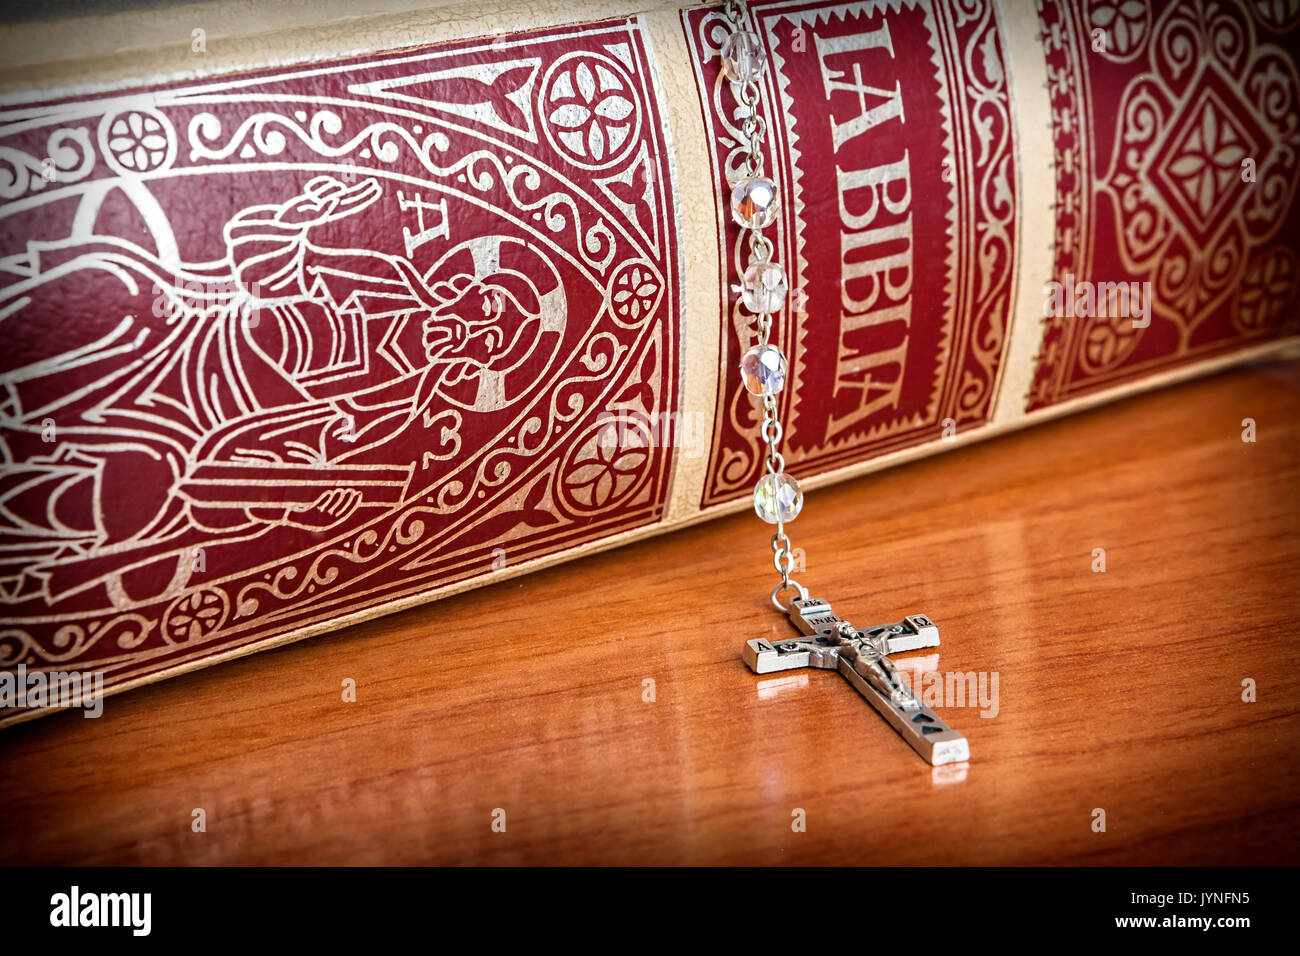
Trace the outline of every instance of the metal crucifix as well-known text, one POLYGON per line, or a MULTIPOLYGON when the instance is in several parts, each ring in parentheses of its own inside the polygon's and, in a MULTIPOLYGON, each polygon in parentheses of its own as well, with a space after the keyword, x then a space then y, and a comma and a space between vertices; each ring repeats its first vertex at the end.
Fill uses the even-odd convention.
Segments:
POLYGON ((925 759, 934 766, 969 760, 969 741, 924 705, 899 673, 888 655, 940 645, 938 629, 925 615, 909 615, 901 622, 861 631, 835 615, 827 601, 817 598, 796 597, 789 606, 788 616, 804 637, 776 644, 763 639, 749 640, 743 658, 753 671, 760 674, 806 667, 837 669, 925 759))

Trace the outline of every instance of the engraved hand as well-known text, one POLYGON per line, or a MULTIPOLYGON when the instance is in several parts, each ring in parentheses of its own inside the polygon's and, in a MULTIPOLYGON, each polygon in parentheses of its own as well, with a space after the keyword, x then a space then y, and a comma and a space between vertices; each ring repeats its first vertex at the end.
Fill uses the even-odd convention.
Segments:
POLYGON ((330 436, 345 442, 354 443, 358 437, 356 421, 353 415, 340 409, 337 417, 332 424, 330 430, 330 436))
POLYGON ((362 496, 360 490, 339 488, 324 493, 309 505, 290 505, 286 510, 283 521, 288 525, 314 531, 323 531, 342 523, 355 511, 361 502, 362 496))

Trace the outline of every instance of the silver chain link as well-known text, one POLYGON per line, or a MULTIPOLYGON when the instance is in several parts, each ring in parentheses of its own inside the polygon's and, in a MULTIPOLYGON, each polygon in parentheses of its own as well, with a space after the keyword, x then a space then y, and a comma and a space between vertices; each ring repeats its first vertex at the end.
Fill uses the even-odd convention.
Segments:
MULTIPOLYGON (((742 178, 761 176, 764 168, 763 143, 767 134, 767 120, 760 114, 761 91, 757 81, 750 80, 742 84, 731 82, 731 88, 740 109, 740 129, 749 150, 738 172, 742 178)), ((773 564, 781 579, 771 594, 772 603, 781 611, 787 610, 787 604, 781 596, 794 592, 807 598, 807 591, 791 577, 795 562, 794 553, 778 508, 776 530, 771 539, 773 564)), ((768 394, 763 397, 763 418, 760 434, 766 447, 765 472, 774 477, 784 471, 784 459, 779 449, 783 433, 775 396, 768 394)), ((749 242, 750 264, 770 261, 773 250, 773 243, 763 235, 760 227, 747 230, 749 237, 741 236, 740 243, 749 242)), ((738 0, 728 0, 723 13, 734 34, 748 32, 748 19, 738 0)), ((768 345, 771 336, 773 316, 766 310, 756 317, 755 331, 758 345, 768 345)), ((743 245, 737 249, 737 260, 743 257, 743 245)))

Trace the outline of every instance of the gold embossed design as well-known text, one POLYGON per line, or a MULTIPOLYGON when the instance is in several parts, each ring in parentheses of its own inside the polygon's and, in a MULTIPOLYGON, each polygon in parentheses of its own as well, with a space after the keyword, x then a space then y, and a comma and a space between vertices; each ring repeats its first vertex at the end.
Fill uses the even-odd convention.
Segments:
MULTIPOLYGON (((1113 203, 1118 227, 1114 239, 1125 270, 1152 282, 1152 312, 1177 326, 1177 355, 1188 352, 1194 330, 1238 289, 1255 256, 1275 235, 1294 198, 1300 142, 1299 85, 1294 63, 1278 48, 1258 42, 1252 22, 1218 0, 1171 5, 1160 18, 1145 53, 1148 71, 1131 80, 1120 99, 1119 128, 1106 173, 1099 184, 1097 201, 1113 203)), ((1123 351, 1107 362, 1094 362, 1086 355, 1084 365, 1090 372, 1116 365, 1123 351)))
POLYGON ((1239 347, 1243 339, 1285 335, 1295 331, 1294 237, 1283 225, 1294 220, 1300 146, 1300 88, 1294 44, 1277 35, 1296 23, 1284 5, 1225 0, 1148 3, 1151 28, 1135 38, 1137 10, 1119 35, 1125 4, 1104 0, 1079 4, 1059 0, 1041 0, 1040 14, 1051 101, 1057 187, 1054 279, 1061 282, 1145 284, 1146 322, 1137 317, 1048 315, 1029 400, 1031 410, 1239 347), (1097 28, 1104 42, 1097 51, 1097 28))

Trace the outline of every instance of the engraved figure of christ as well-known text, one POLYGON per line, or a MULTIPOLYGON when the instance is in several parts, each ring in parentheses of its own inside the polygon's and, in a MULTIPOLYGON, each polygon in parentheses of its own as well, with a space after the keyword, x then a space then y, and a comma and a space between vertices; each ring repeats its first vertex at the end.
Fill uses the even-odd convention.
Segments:
MULTIPOLYGON (((361 492, 343 480, 347 468, 401 463, 403 451, 390 441, 412 427, 421 431, 424 460, 449 458, 459 446, 459 416, 446 400, 451 393, 473 392, 482 373, 517 364, 532 348, 539 335, 541 305, 529 284, 507 270, 481 276, 456 273, 434 283, 403 256, 334 248, 311 241, 294 207, 305 204, 308 223, 319 223, 321 199, 372 187, 369 203, 380 193, 373 179, 349 190, 325 176, 311 182, 305 195, 267 215, 239 216, 227 229, 239 283, 260 288, 262 302, 316 305, 335 317, 351 313, 373 322, 408 316, 422 317, 420 345, 425 364, 386 379, 375 354, 366 356, 362 371, 336 379, 344 389, 331 395, 308 386, 313 399, 290 408, 273 408, 209 435, 197 455, 216 479, 235 462, 309 465, 325 476, 337 472, 350 509, 362 502, 361 492)), ((278 323, 259 323, 253 334, 268 334, 260 346, 268 353, 283 355, 288 342, 278 323)), ((445 216, 442 227, 413 237, 404 229, 407 250, 434 234, 447 238, 445 216)), ((265 508, 266 519, 304 524, 304 516, 265 508)), ((341 521, 337 506, 324 517, 329 525, 341 521)), ((384 507, 392 502, 381 494, 372 504, 384 507)), ((415 204, 400 202, 403 211, 415 204)))
POLYGON ((313 242, 315 231, 366 209, 382 195, 374 179, 351 186, 319 176, 289 201, 240 210, 225 226, 228 271, 215 275, 222 291, 205 298, 189 289, 195 270, 171 278, 149 252, 128 243, 84 242, 63 253, 82 265, 80 272, 53 271, 30 282, 33 315, 49 314, 61 291, 60 281, 94 282, 98 305, 90 317, 128 315, 117 334, 131 333, 125 348, 87 321, 73 328, 90 342, 50 340, 48 357, 11 373, 0 412, 6 456, 39 493, 20 498, 0 488, 0 501, 19 529, 39 532, 17 566, 0 560, 0 603, 40 595, 50 602, 107 582, 114 603, 176 592, 190 578, 195 547, 234 546, 274 530, 319 532, 343 524, 360 508, 389 509, 406 495, 419 450, 450 460, 459 444, 459 418, 446 397, 451 390, 471 390, 485 370, 515 365, 538 338, 541 308, 530 288, 508 274, 454 274, 434 283, 404 257, 313 242), (349 328, 347 317, 386 322, 408 315, 420 322, 423 364, 382 379, 370 354, 358 354, 359 368, 334 383, 319 380, 314 356, 346 353, 347 344, 334 331, 349 328), (168 310, 142 308, 133 295, 151 295, 150 284, 167 295, 168 310), (261 320, 253 323, 236 307, 240 297, 260 302, 261 320), (40 420, 57 415, 58 443, 43 441, 40 420), (135 282, 104 280, 100 258, 135 282), (46 501, 60 502, 65 512, 52 516, 46 501), (419 440, 393 441, 409 430, 419 440))
POLYGON ((900 85, 884 86, 874 76, 894 74, 894 51, 887 20, 876 29, 844 36, 814 37, 826 98, 835 159, 840 228, 840 273, 841 311, 834 382, 833 412, 827 423, 827 439, 833 438, 882 410, 899 407, 911 314, 912 259, 913 255, 910 170, 907 150, 898 146, 905 119, 900 85), (859 165, 864 158, 892 157, 869 167, 859 165))

